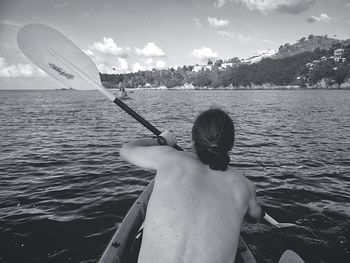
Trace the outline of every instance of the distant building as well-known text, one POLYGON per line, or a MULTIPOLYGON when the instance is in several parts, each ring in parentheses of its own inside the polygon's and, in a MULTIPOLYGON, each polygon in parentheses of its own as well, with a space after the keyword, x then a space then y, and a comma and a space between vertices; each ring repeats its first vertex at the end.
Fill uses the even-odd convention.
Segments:
POLYGON ((225 63, 222 63, 220 67, 220 68, 225 69, 229 67, 233 67, 233 63, 227 63, 229 62, 225 63))
POLYGON ((214 66, 210 65, 197 65, 193 67, 192 71, 197 72, 201 70, 212 70, 212 67, 214 66))
POLYGON ((245 64, 251 64, 260 62, 262 59, 271 57, 277 53, 277 50, 273 50, 269 49, 270 50, 262 50, 258 51, 251 57, 244 59, 240 60, 245 64))
POLYGON ((211 65, 205 65, 203 66, 204 70, 212 70, 213 66, 211 65))
POLYGON ((334 56, 337 57, 341 57, 344 53, 344 49, 340 48, 341 49, 336 49, 334 52, 334 56))
POLYGON ((201 65, 197 65, 193 67, 192 71, 197 72, 203 69, 203 66, 201 65))
POLYGON ((342 60, 342 56, 344 53, 344 49, 340 48, 341 49, 336 49, 334 52, 334 61, 339 62, 343 61, 342 60))
POLYGON ((179 89, 187 89, 194 90, 195 88, 193 84, 191 83, 186 83, 182 86, 176 88, 179 89))

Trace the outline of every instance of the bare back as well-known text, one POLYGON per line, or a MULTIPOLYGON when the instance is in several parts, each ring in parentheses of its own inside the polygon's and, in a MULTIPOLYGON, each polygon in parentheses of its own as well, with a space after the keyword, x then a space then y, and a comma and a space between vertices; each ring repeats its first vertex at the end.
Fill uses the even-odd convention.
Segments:
POLYGON ((224 262, 234 263, 242 220, 248 209, 248 204, 251 197, 250 181, 243 176, 236 173, 230 168, 223 172, 211 170, 208 166, 202 164, 194 154, 173 150, 165 159, 164 163, 157 171, 153 192, 149 203, 145 221, 144 234, 138 262, 142 263, 153 262, 166 262, 170 263, 181 262, 201 263, 224 262))

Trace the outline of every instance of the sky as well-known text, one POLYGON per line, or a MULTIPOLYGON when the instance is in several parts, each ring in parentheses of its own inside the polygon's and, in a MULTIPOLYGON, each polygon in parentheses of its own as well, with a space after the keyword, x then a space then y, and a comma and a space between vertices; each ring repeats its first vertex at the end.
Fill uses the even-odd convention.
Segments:
POLYGON ((283 43, 294 43, 301 38, 310 34, 319 35, 326 35, 340 39, 350 39, 350 0, 123 0, 25 0, 0 0, 0 89, 24 88, 50 86, 53 82, 24 56, 16 45, 16 34, 21 27, 30 23, 39 23, 51 26, 65 35, 89 55, 102 73, 126 73, 155 68, 160 69, 187 65, 206 64, 207 60, 226 59, 235 57, 246 58, 261 50, 276 49, 283 43))

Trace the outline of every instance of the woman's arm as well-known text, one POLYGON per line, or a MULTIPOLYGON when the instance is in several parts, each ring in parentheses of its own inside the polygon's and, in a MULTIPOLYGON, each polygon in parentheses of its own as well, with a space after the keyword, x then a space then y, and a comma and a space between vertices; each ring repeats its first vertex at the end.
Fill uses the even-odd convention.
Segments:
POLYGON ((176 137, 172 134, 167 131, 160 135, 164 140, 165 145, 160 145, 159 142, 162 142, 158 138, 140 139, 126 144, 121 148, 120 152, 120 156, 127 161, 133 164, 142 168, 156 170, 164 163, 169 153, 176 150, 168 146, 174 146, 176 143, 176 137))

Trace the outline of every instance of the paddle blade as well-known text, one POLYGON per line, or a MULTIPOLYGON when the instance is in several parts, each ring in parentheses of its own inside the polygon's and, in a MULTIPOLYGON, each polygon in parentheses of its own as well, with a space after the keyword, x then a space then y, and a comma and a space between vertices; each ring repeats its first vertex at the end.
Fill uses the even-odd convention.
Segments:
POLYGON ((28 24, 21 28, 17 35, 17 42, 19 47, 26 56, 35 64, 44 71, 54 78, 68 87, 80 90, 89 90, 98 89, 101 84, 99 73, 94 62, 78 47, 71 41, 63 35, 54 29, 48 26, 40 24, 28 24))
POLYGON ((278 223, 278 224, 280 228, 293 227, 297 227, 298 225, 291 223, 278 223))
POLYGON ((279 261, 279 263, 305 263, 304 261, 298 254, 291 250, 286 250, 282 255, 279 261))

